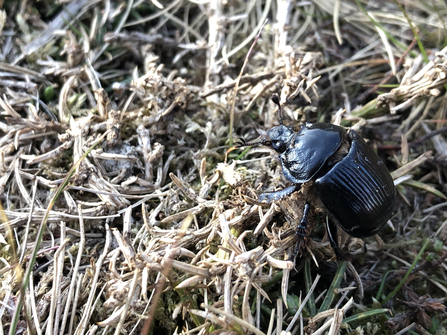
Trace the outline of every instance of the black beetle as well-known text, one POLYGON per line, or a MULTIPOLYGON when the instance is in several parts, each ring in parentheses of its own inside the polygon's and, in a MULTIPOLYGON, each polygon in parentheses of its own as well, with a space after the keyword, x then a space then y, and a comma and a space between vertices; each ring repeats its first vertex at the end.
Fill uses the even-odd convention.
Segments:
POLYGON ((392 177, 385 165, 376 154, 354 130, 347 130, 337 125, 322 123, 308 123, 296 133, 292 128, 283 125, 279 98, 276 93, 271 99, 279 108, 279 117, 280 125, 269 130, 261 141, 249 143, 242 140, 237 147, 260 145, 268 146, 278 153, 285 177, 294 184, 282 190, 270 193, 264 193, 260 195, 259 202, 265 201, 270 202, 287 196, 305 186, 307 191, 303 217, 297 228, 298 241, 295 255, 298 250, 300 241, 306 239, 306 229, 311 201, 323 206, 329 214, 327 229, 331 244, 338 258, 343 258, 337 243, 336 228, 333 224, 332 220, 336 222, 342 229, 352 236, 361 238, 375 235, 391 216, 396 193, 392 177))

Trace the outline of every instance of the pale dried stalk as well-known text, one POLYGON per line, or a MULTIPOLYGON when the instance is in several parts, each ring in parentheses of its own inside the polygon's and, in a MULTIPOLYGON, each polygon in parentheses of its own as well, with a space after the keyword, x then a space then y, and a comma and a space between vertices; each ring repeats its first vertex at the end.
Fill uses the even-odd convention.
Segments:
POLYGON ((65 222, 61 221, 60 227, 61 231, 60 240, 63 241, 59 247, 54 256, 53 288, 53 296, 51 302, 47 330, 47 334, 56 334, 58 333, 60 318, 61 303, 63 298, 61 294, 62 288, 63 267, 65 255, 65 246, 69 243, 69 239, 66 239, 65 222))
POLYGON ((295 314, 292 320, 286 330, 286 332, 290 332, 301 313, 307 302, 314 290, 321 276, 319 275, 317 275, 309 291, 303 301, 301 302, 300 307, 295 314))
MULTIPOLYGON (((68 319, 69 310, 71 306, 71 300, 72 302, 75 287, 78 276, 79 267, 81 262, 83 251, 84 251, 85 239, 84 222, 82 214, 81 205, 78 205, 77 209, 78 209, 79 220, 80 232, 80 240, 78 246, 78 252, 76 260, 71 277, 72 278, 68 292, 67 297, 66 304, 63 317, 60 331, 60 335, 65 334, 65 326, 68 319)), ((73 316, 76 311, 76 305, 74 307, 71 312, 73 316)))
POLYGON ((103 262, 107 255, 109 247, 111 243, 111 237, 110 228, 106 222, 106 240, 103 252, 99 258, 95 265, 95 274, 91 284, 91 290, 89 295, 88 300, 84 307, 84 312, 77 328, 74 335, 84 335, 85 331, 87 327, 87 324, 93 311, 91 310, 93 306, 92 304, 94 295, 96 294, 96 289, 98 282, 99 276, 103 262))

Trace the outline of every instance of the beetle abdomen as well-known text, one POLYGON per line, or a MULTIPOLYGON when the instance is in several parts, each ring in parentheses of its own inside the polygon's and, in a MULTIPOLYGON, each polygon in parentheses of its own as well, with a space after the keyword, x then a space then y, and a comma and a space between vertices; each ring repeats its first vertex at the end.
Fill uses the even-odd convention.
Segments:
POLYGON ((315 186, 318 195, 323 204, 346 232, 355 237, 365 237, 373 235, 384 225, 391 216, 395 197, 395 187, 390 174, 385 165, 376 154, 357 133, 351 130, 348 136, 352 139, 351 146, 348 154, 330 170, 324 175, 316 179, 315 186))

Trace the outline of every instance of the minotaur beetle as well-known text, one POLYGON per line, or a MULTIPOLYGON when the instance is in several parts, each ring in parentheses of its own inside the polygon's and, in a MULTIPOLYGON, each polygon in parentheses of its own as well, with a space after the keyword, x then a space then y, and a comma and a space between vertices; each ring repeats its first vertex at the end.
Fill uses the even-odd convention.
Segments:
POLYGON ((337 125, 322 123, 308 123, 297 132, 291 127, 283 126, 279 98, 276 93, 271 99, 279 108, 279 117, 280 125, 269 130, 265 136, 258 142, 247 143, 243 140, 238 143, 238 147, 258 145, 268 146, 278 153, 281 162, 284 175, 293 185, 282 190, 270 193, 264 193, 260 195, 259 202, 265 201, 269 203, 287 196, 305 186, 308 191, 306 195, 306 202, 302 219, 297 228, 298 241, 295 254, 298 250, 300 241, 306 240, 306 229, 310 208, 310 203, 325 208, 329 215, 327 229, 331 245, 338 258, 343 258, 337 242, 337 230, 333 223, 338 223, 342 229, 352 236, 361 238, 375 235, 391 216, 396 193, 393 180, 387 168, 377 155, 353 129, 347 130, 337 125))

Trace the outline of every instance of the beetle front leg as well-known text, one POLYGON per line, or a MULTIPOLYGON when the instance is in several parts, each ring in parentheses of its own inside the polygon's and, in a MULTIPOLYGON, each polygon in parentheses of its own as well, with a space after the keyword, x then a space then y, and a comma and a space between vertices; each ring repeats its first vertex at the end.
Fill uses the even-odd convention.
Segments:
POLYGON ((271 203, 272 201, 276 201, 288 196, 294 192, 299 190, 301 188, 301 184, 294 184, 294 185, 278 191, 274 192, 262 193, 259 197, 258 202, 261 202, 266 201, 267 203, 271 203))

